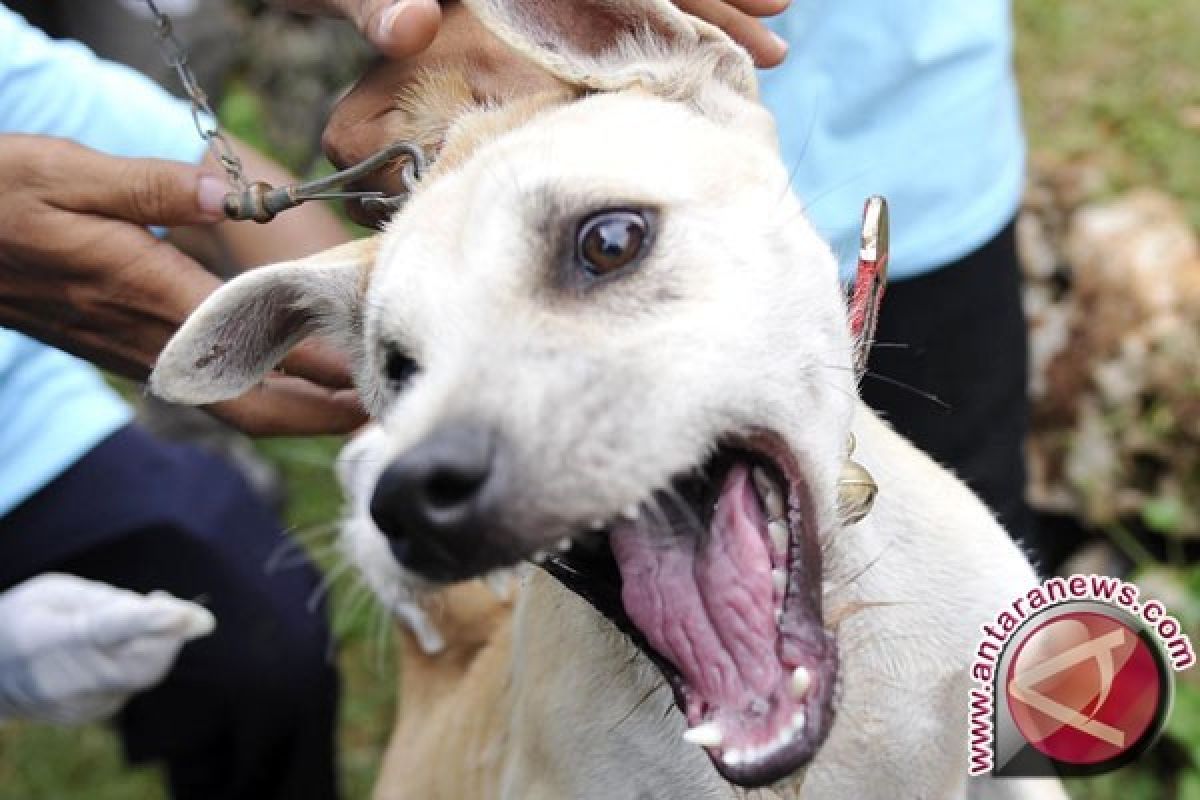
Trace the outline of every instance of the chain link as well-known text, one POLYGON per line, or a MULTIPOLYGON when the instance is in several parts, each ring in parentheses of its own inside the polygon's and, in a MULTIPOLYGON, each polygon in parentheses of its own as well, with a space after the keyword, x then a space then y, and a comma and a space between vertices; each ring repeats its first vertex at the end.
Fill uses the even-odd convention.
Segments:
POLYGON ((192 118, 198 133, 225 171, 230 185, 240 192, 248 189, 243 165, 230 143, 217 126, 216 117, 202 88, 189 64, 186 50, 174 33, 170 18, 160 10, 154 0, 144 0, 155 21, 155 31, 162 56, 167 65, 175 71, 191 103, 192 118))

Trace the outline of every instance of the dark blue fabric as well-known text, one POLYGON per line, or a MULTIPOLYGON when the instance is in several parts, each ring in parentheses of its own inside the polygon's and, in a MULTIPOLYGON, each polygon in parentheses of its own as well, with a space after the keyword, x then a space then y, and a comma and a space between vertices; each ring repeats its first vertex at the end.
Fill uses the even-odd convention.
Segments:
POLYGON ((235 798, 321 800, 336 797, 334 742, 338 690, 324 608, 308 609, 319 588, 319 575, 309 563, 289 557, 286 569, 267 570, 268 561, 285 540, 278 522, 229 465, 192 447, 161 442, 133 425, 109 437, 60 477, 0 521, 0 588, 50 570, 70 573, 143 592, 159 589, 206 605, 219 621, 214 635, 187 645, 165 683, 131 701, 117 721, 128 757, 135 762, 164 760, 173 796, 182 800, 235 798))

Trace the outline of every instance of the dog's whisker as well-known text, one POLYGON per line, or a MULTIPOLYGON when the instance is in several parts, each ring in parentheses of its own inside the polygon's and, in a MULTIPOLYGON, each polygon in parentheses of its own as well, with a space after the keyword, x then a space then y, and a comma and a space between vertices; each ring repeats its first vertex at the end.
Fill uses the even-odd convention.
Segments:
POLYGON ((391 613, 380 604, 375 604, 374 608, 378 611, 372 645, 374 650, 373 657, 375 674, 379 676, 385 675, 387 671, 387 658, 393 630, 393 619, 391 613))
POLYGON ((648 689, 637 703, 609 729, 609 734, 613 733, 636 712, 657 692, 662 689, 668 687, 664 679, 648 689))
POLYGON ((345 575, 352 565, 348 562, 343 562, 330 569, 322 579, 317 587, 310 595, 306 603, 306 607, 309 613, 315 613, 338 579, 345 575))
POLYGON ((876 372, 868 369, 864 373, 864 378, 870 378, 881 381, 888 384, 907 391, 931 402, 943 410, 947 412, 953 411, 953 407, 932 393, 920 389, 900 380, 876 372))

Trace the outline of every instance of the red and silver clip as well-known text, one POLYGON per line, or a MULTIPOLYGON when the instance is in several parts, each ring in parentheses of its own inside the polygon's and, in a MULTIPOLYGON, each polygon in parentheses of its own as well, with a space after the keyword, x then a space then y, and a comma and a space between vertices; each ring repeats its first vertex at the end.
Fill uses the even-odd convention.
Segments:
POLYGON ((868 198, 864 206, 857 270, 849 301, 849 316, 851 333, 854 338, 854 368, 860 380, 867 368, 867 362, 875 336, 879 312, 886 285, 889 250, 889 218, 887 202, 882 196, 876 195, 868 198))

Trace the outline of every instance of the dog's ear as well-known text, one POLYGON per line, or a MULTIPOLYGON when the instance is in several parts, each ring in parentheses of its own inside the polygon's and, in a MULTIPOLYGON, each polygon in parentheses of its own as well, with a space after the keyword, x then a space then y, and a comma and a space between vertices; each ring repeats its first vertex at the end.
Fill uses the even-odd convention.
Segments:
POLYGON ((150 391, 168 401, 195 405, 213 403, 239 396, 259 382, 304 337, 318 332, 330 335, 336 342, 351 345, 360 326, 361 300, 366 274, 378 248, 374 238, 349 243, 301 260, 250 270, 221 288, 203 302, 162 351, 149 381, 150 391))
POLYGON ((716 27, 682 12, 667 0, 463 0, 485 27, 510 47, 571 86, 584 90, 611 91, 637 87, 674 99, 687 100, 715 83, 753 100, 757 91, 754 67, 748 53, 716 27))

